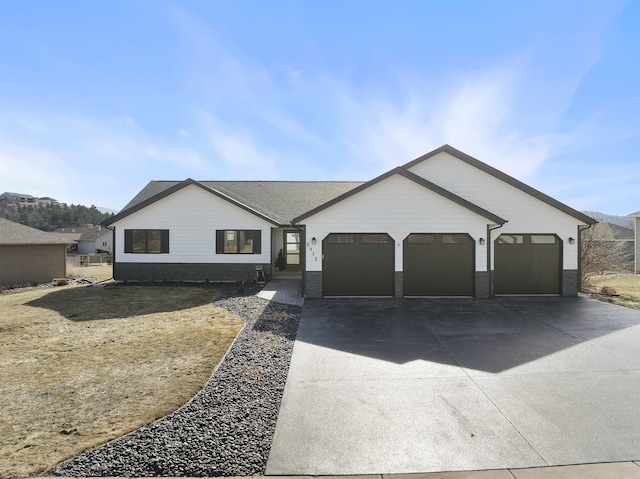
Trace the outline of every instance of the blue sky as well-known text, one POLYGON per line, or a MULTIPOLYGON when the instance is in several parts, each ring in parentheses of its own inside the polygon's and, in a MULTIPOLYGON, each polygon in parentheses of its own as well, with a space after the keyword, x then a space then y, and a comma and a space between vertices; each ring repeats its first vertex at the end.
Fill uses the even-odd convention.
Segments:
POLYGON ((121 209, 149 180, 194 178, 199 179, 367 180, 447 143, 580 210, 597 210, 612 214, 628 214, 640 209, 640 1, 321 1, 118 1, 0 0, 0 190, 54 197, 61 201, 121 209))

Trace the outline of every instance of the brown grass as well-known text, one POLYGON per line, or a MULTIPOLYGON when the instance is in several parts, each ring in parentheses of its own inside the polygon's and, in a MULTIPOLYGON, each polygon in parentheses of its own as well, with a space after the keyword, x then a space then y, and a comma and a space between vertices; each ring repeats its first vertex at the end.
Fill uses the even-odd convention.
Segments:
POLYGON ((604 287, 609 287, 614 289, 621 296, 602 296, 597 298, 600 300, 627 307, 640 310, 640 274, 633 275, 630 274, 626 275, 619 275, 601 276, 590 278, 589 282, 595 288, 600 290, 604 287))
POLYGON ((113 274, 112 266, 104 264, 103 265, 81 266, 67 266, 67 276, 73 278, 77 278, 90 277, 95 278, 99 281, 104 281, 112 278, 113 274))
POLYGON ((216 293, 212 289, 192 287, 133 286, 101 288, 91 287, 30 290, 0 297, 0 472, 1 477, 39 474, 86 449, 113 439, 176 410, 200 390, 242 326, 242 318, 212 304, 216 293))

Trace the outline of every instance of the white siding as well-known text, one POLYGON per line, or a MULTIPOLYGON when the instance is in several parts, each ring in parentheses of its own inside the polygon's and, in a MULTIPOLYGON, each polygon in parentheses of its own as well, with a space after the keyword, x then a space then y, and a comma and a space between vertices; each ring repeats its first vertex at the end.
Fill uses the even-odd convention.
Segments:
POLYGON ((322 271, 322 241, 329 233, 357 233, 361 232, 380 233, 388 233, 395 241, 395 271, 402 271, 403 258, 402 253, 403 240, 411 233, 469 233, 476 241, 476 271, 486 271, 486 245, 481 246, 477 240, 481 237, 486 239, 486 228, 491 221, 400 175, 394 175, 370 187, 303 221, 306 225, 307 271, 322 271), (318 240, 315 246, 311 243, 314 237, 318 240))
POLYGON ((555 208, 479 169, 446 153, 442 152, 412 167, 410 171, 507 220, 505 225, 492 233, 492 241, 500 234, 509 233, 556 233, 563 242, 563 269, 577 269, 578 254, 577 241, 573 245, 569 244, 568 238, 577 239, 577 227, 584 224, 577 219, 555 208))
POLYGON ((161 263, 269 263, 271 246, 271 224, 264 220, 194 185, 190 185, 130 215, 115 223, 117 239, 116 244, 117 262, 161 263), (231 229, 262 230, 262 254, 216 254, 216 230, 231 229), (144 254, 124 253, 124 229, 169 229, 170 252, 166 254, 144 254))
POLYGON ((107 230, 107 232, 101 236, 96 240, 96 248, 107 251, 111 253, 113 252, 113 235, 111 231, 107 230), (102 243, 107 243, 105 244, 102 243))
POLYGON ((78 253, 83 254, 91 254, 96 253, 96 241, 94 240, 92 241, 79 241, 78 244, 78 253))

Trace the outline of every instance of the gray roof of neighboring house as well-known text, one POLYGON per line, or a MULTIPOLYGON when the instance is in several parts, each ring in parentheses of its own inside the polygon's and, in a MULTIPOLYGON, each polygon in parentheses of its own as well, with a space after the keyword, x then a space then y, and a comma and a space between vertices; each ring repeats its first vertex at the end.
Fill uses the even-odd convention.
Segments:
POLYGON ((626 216, 633 217, 640 217, 640 211, 638 211, 636 212, 628 215, 626 216))
POLYGON ((94 241, 104 235, 113 233, 110 230, 95 226, 97 227, 88 227, 66 228, 60 228, 54 231, 57 233, 63 234, 70 238, 72 238, 76 241, 94 241))
POLYGON ((67 244, 68 240, 59 234, 46 232, 33 228, 2 218, 0 218, 0 245, 9 245, 62 244, 67 244))
POLYGON ((28 198, 35 198, 34 196, 26 194, 11 192, 4 192, 3 195, 7 195, 23 197, 28 198))
POLYGON ((345 181, 203 181, 185 180, 185 182, 179 181, 152 181, 148 184, 115 216, 102 223, 107 225, 159 199, 173 188, 179 188, 183 184, 197 184, 212 192, 219 193, 221 197, 226 197, 275 222, 282 225, 290 223, 291 219, 324 203, 364 183, 363 182, 345 181))

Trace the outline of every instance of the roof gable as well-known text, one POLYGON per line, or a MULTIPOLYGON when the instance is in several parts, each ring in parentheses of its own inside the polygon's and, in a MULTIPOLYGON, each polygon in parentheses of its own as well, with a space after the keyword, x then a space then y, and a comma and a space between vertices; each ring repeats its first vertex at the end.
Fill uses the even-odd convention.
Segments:
POLYGON ((584 214, 524 183, 489 165, 465 153, 446 144, 402 166, 402 168, 409 169, 443 152, 448 154, 512 186, 537 199, 587 224, 596 224, 596 220, 584 214))
POLYGON ((497 224, 503 224, 508 221, 500 217, 429 181, 409 171, 402 167, 397 167, 378 177, 353 189, 293 219, 291 223, 297 223, 322 211, 354 195, 355 195, 388 178, 395 175, 400 175, 419 185, 432 191, 458 204, 475 213, 488 219, 497 224))
POLYGON ((277 220, 261 213, 242 203, 215 189, 208 187, 201 183, 190 178, 180 182, 178 182, 154 195, 147 198, 128 208, 123 209, 122 211, 100 224, 107 226, 112 224, 152 204, 177 192, 190 185, 196 186, 212 194, 233 204, 238 207, 255 215, 266 221, 278 226, 279 224, 277 220))

